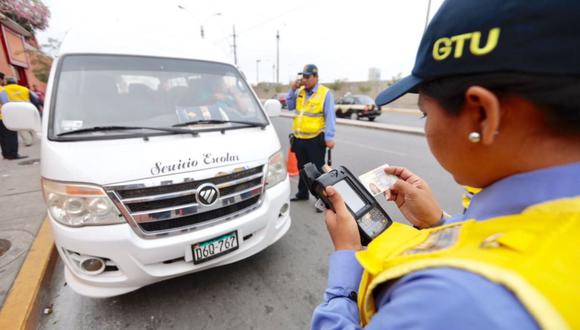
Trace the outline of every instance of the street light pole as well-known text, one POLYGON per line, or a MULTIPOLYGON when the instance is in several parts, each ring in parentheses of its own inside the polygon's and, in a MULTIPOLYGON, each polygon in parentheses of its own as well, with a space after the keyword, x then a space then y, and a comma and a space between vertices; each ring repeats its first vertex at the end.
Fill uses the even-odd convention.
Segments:
POLYGON ((259 84, 259 64, 261 61, 260 59, 256 59, 256 84, 259 84))
POLYGON ((427 11, 425 23, 424 31, 426 30, 428 25, 430 12, 431 2, 431 0, 428 0, 427 11))
POLYGON ((276 83, 279 84, 279 45, 280 37, 278 29, 277 31, 276 37, 277 43, 277 55, 276 66, 277 70, 276 75, 276 83))
MULTIPOLYGON (((204 27, 203 24, 209 20, 211 18, 216 16, 220 16, 223 14, 220 12, 216 12, 211 15, 206 17, 205 19, 201 21, 200 28, 200 34, 202 39, 204 39, 205 35, 204 27)), ((192 13, 185 7, 180 4, 177 7, 180 9, 185 11, 195 19, 197 20, 197 17, 192 13)))

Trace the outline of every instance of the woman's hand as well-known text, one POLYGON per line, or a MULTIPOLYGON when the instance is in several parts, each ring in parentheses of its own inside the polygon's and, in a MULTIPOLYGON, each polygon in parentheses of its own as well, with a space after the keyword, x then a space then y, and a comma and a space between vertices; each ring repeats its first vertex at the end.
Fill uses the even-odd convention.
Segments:
POLYGON ((399 178, 391 188, 387 196, 387 200, 394 201, 404 216, 415 226, 419 228, 427 228, 432 227, 440 223, 443 212, 436 201, 428 184, 422 179, 407 169, 402 167, 388 167, 384 169, 385 173, 394 175, 399 178))
POLYGON ((347 208, 340 194, 331 186, 326 188, 326 194, 336 210, 336 213, 330 209, 326 210, 325 217, 326 225, 336 250, 352 250, 357 251, 362 249, 357 223, 347 208))

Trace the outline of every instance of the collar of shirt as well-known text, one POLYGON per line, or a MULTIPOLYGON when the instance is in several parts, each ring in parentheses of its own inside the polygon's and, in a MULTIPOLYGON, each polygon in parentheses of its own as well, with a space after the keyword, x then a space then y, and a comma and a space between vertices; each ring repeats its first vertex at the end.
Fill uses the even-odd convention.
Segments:
POLYGON ((314 93, 317 92, 319 84, 318 83, 310 90, 309 90, 305 88, 307 95, 310 96, 314 93))
POLYGON ((519 213, 529 206, 556 199, 580 196, 580 162, 543 169, 511 176, 503 179, 485 188, 479 193, 474 196, 470 205, 460 221, 470 219, 484 220, 489 218, 519 213))

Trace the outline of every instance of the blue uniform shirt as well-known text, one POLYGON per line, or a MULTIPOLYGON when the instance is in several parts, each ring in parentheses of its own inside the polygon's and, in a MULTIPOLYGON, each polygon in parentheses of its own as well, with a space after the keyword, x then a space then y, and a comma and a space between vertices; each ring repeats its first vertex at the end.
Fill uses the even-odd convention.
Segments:
MULTIPOLYGON (((387 289, 378 294, 376 304, 378 310, 365 329, 539 329, 537 323, 510 291, 476 274, 457 269, 443 267, 418 271, 403 277, 387 289)), ((468 210, 464 214, 456 216, 446 222, 461 221, 474 218, 478 220, 483 220, 499 216, 518 213, 530 205, 561 198, 580 196, 580 162, 516 175, 501 180, 486 188, 474 197, 468 210)), ((352 291, 357 292, 362 273, 362 269, 355 258, 355 251, 336 251, 330 257, 328 286, 324 295, 324 303, 318 306, 314 312, 312 323, 312 329, 360 329, 359 317, 357 303, 348 297, 352 291)))
MULTIPOLYGON (((324 101, 323 108, 325 120, 325 140, 333 140, 335 136, 335 125, 336 119, 334 99, 332 93, 328 92, 324 101)), ((287 105, 289 110, 296 110, 296 105, 297 91, 290 89, 287 95, 286 99, 287 105)), ((306 101, 318 90, 318 83, 310 90, 306 90, 306 101)))

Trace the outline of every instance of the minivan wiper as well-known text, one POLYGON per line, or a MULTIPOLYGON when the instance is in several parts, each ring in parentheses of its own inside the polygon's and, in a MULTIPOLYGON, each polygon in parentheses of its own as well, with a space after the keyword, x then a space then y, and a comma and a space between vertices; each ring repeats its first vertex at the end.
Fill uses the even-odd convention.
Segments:
POLYGON ((162 131, 180 134, 198 134, 194 130, 186 129, 182 129, 170 127, 153 127, 131 126, 96 126, 94 127, 85 128, 64 132, 56 135, 59 137, 63 136, 81 133, 96 132, 103 131, 126 130, 135 130, 144 129, 162 131))
POLYGON ((190 121, 173 125, 171 126, 174 127, 180 127, 193 125, 212 124, 219 124, 232 123, 245 125, 251 127, 260 127, 262 128, 266 126, 264 123, 252 122, 245 121, 225 120, 221 120, 211 119, 209 120, 198 120, 190 121))

